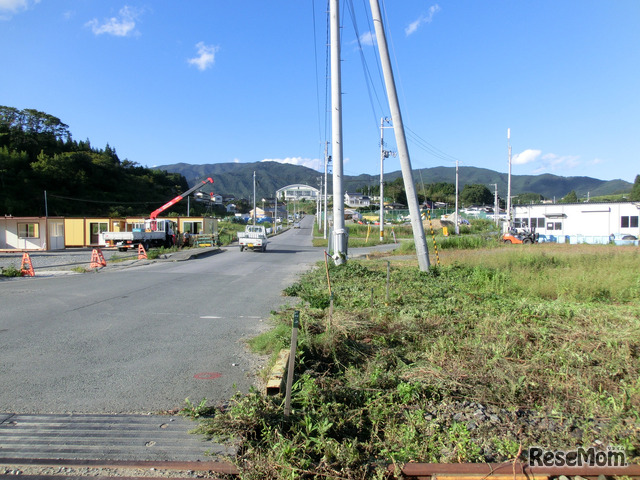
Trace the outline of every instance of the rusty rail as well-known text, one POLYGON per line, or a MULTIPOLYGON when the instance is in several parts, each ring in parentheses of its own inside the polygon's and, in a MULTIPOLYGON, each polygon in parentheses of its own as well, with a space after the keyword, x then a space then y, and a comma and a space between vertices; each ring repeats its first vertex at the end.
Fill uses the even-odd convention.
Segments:
MULTIPOLYGON (((401 471, 406 478, 414 480, 481 480, 485 479, 508 480, 530 480, 545 479, 562 475, 566 476, 597 477, 601 475, 610 476, 626 476, 640 479, 640 465, 631 465, 615 467, 592 467, 588 466, 574 467, 562 467, 530 466, 525 463, 518 462, 511 463, 491 464, 472 463, 454 464, 408 463, 401 467, 401 471)), ((394 472, 395 468, 390 465, 389 472, 394 472)))
MULTIPOLYGON (((83 460, 61 459, 42 459, 20 458, 0 458, 0 465, 54 467, 81 468, 85 468, 134 469, 138 469, 164 471, 184 471, 213 472, 218 474, 239 475, 239 470, 232 464, 227 462, 209 461, 129 461, 107 460, 83 460)), ((26 478, 26 475, 20 478, 26 478)))
MULTIPOLYGON (((623 476, 633 479, 640 479, 640 464, 631 464, 626 466, 598 467, 583 466, 579 467, 532 466, 518 461, 496 464, 469 463, 453 464, 413 463, 388 467, 390 478, 395 474, 401 473, 405 480, 546 480, 563 475, 569 477, 579 476, 589 479, 595 479, 602 475, 606 477, 623 476)), ((128 461, 94 460, 42 459, 8 458, 0 458, 0 465, 81 468, 132 469, 156 470, 158 473, 170 471, 191 471, 238 476, 240 472, 232 463, 213 461, 209 462, 203 461, 128 461)), ((68 478, 78 478, 82 475, 69 474, 65 475, 19 475, 22 479, 41 480, 68 478)), ((0 475, 0 479, 11 478, 15 479, 16 475, 0 475)), ((125 476, 118 476, 118 480, 125 480, 125 476)), ((154 477, 144 477, 149 480, 154 477)))

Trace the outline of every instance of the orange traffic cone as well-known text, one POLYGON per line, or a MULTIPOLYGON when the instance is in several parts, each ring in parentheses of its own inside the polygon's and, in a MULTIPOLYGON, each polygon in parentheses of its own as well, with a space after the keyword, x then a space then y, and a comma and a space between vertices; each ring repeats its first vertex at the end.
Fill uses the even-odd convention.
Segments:
POLYGON ((147 259, 147 253, 142 243, 140 243, 138 249, 138 259, 147 259))
POLYGON ((106 261, 100 249, 98 248, 94 248, 92 252, 92 254, 90 268, 98 268, 106 266, 106 261))
POLYGON ((35 274, 30 257, 28 253, 24 252, 23 254, 21 266, 21 275, 24 276, 35 276, 35 274))

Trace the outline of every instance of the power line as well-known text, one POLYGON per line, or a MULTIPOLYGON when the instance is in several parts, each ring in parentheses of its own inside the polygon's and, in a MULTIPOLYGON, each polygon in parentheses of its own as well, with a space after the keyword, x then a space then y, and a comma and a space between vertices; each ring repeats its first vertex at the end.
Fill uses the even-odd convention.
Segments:
MULTIPOLYGON (((369 70, 362 46, 359 30, 356 19, 354 6, 352 0, 348 0, 348 4, 349 10, 358 46, 358 49, 368 94, 370 106, 372 111, 373 123, 376 133, 378 130, 378 118, 385 115, 377 115, 375 107, 372 92, 372 88, 374 84, 369 70)), ((374 87, 375 97, 382 111, 382 108, 380 100, 374 87)))
POLYGON ((434 157, 448 162, 453 162, 460 161, 459 159, 442 151, 421 137, 415 132, 405 125, 405 129, 409 137, 414 143, 416 145, 434 157))
POLYGON ((51 194, 47 194, 50 197, 62 199, 73 201, 85 202, 90 203, 107 204, 128 205, 145 205, 149 204, 154 203, 153 201, 139 202, 134 202, 112 201, 106 201, 76 198, 51 194))

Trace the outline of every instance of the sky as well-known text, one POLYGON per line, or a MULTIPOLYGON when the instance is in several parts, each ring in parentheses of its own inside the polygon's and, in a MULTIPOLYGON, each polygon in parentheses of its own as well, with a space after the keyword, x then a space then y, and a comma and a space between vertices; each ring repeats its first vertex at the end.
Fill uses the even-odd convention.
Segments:
MULTIPOLYGON (((94 148, 114 147, 120 157, 149 167, 183 162, 194 164, 272 161, 299 164, 324 172, 325 143, 331 156, 331 106, 327 0, 186 0, 0 0, 0 104, 20 109, 31 108, 56 116, 67 125, 75 141, 89 139, 94 148)), ((633 181, 640 170, 640 0, 480 0, 380 0, 412 167, 470 166, 508 172, 508 144, 512 149, 513 175, 553 174, 633 181)), ((344 174, 380 174, 380 120, 390 117, 368 0, 340 1, 343 141, 344 174)), ((390 122, 384 125, 385 150, 395 150, 394 131, 390 122)), ((390 156, 384 163, 385 173, 400 170, 399 159, 390 156)))

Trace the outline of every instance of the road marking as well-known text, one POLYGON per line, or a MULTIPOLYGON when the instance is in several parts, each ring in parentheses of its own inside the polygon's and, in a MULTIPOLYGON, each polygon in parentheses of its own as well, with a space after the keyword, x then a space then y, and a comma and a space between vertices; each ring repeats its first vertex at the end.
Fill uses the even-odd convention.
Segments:
POLYGON ((199 318, 204 319, 220 319, 223 317, 217 316, 202 316, 199 318))

